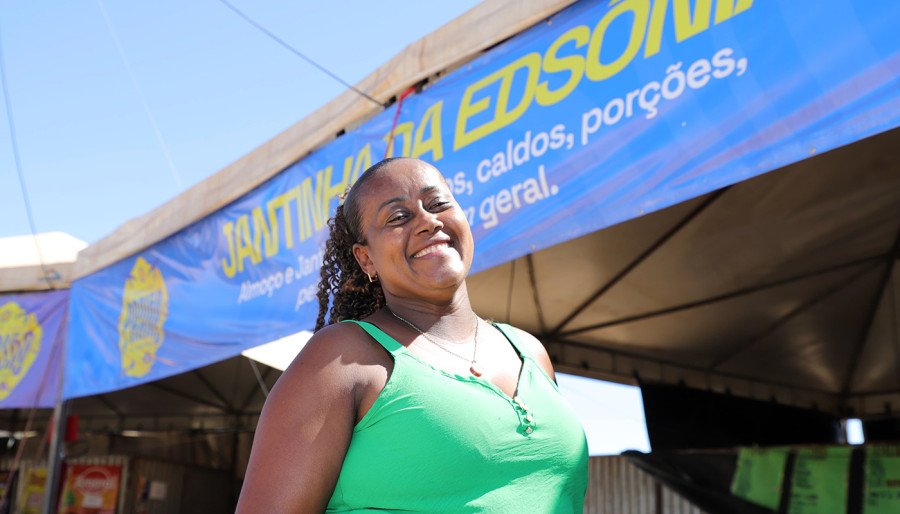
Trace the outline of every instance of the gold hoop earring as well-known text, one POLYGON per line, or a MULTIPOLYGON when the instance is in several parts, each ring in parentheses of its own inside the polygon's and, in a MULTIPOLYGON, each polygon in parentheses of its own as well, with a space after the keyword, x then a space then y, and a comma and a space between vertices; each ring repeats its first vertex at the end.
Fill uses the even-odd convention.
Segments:
POLYGON ((368 278, 370 283, 373 283, 377 277, 377 272, 375 275, 374 280, 372 275, 369 275, 368 273, 366 274, 368 278))

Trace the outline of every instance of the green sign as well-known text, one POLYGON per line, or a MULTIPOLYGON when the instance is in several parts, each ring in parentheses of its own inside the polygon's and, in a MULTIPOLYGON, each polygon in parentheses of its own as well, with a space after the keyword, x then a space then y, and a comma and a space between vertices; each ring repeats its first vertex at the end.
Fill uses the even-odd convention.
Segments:
POLYGON ((758 449, 752 448, 743 448, 739 451, 737 466, 731 487, 732 494, 755 504, 774 510, 778 508, 781 498, 783 477, 788 452, 787 448, 758 449))
POLYGON ((865 471, 864 514, 895 514, 900 512, 900 446, 874 446, 867 448, 865 471))
POLYGON ((793 472, 789 514, 842 514, 846 513, 849 482, 849 470, 852 447, 821 447, 819 448, 803 448, 797 450, 793 472))

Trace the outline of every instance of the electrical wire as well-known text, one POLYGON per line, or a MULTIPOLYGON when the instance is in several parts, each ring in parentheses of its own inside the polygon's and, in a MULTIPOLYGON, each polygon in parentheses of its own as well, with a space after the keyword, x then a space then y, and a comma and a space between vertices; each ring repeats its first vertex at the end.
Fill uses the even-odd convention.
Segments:
MULTIPOLYGON (((11 143, 17 174, 21 189, 29 226, 36 250, 40 267, 49 288, 55 289, 51 276, 45 264, 38 238, 29 194, 27 188, 16 136, 15 125, 7 79, 2 39, 2 30, 0 30, 0 84, 2 88, 8 123, 11 143)), ((34 419, 51 367, 48 364, 41 378, 23 430, 23 436, 20 440, 5 488, 6 492, 0 500, 0 504, 5 508, 11 489, 11 482, 20 465, 26 444, 26 434, 30 432, 34 419)), ((54 344, 50 354, 49 361, 54 361, 61 344, 54 344)))
POLYGON ((0 84, 2 88, 13 156, 24 204, 28 223, 37 254, 39 265, 45 281, 50 289, 56 289, 53 282, 53 277, 45 265, 41 247, 38 241, 35 221, 21 161, 17 140, 13 113, 7 79, 2 41, 2 31, 0 31, 0 84))
POLYGON ((404 99, 417 91, 415 87, 410 87, 397 98, 395 113, 388 138, 388 143, 386 146, 385 154, 384 158, 388 158, 394 152, 394 144, 395 132, 401 112, 404 99))
POLYGON ((226 0, 220 0, 218 1, 227 7, 247 22, 291 52, 344 86, 377 105, 381 107, 382 103, 344 80, 323 66, 295 48, 255 21, 232 4, 226 0))
POLYGON ((180 173, 175 164, 157 122, 141 89, 122 45, 115 30, 102 0, 96 0, 105 22, 108 31, 115 44, 120 57, 126 70, 132 85, 143 107, 145 113, 153 129, 157 141, 161 148, 172 176, 179 190, 184 190, 184 185, 180 173))

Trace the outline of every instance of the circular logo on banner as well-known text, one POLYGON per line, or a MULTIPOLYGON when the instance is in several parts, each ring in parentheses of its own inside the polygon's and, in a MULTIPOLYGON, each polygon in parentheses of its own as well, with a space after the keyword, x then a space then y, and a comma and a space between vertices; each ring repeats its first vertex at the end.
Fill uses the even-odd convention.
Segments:
POLYGON ((7 398, 19 383, 35 361, 39 352, 42 335, 42 328, 38 322, 36 316, 27 312, 15 302, 8 302, 0 307, 0 400, 7 398))
POLYGON ((124 287, 123 301, 119 321, 119 347, 121 355, 121 367, 126 376, 141 377, 147 374, 156 360, 157 349, 163 344, 164 336, 163 325, 167 317, 168 295, 164 280, 159 269, 153 266, 143 258, 139 256, 124 287))

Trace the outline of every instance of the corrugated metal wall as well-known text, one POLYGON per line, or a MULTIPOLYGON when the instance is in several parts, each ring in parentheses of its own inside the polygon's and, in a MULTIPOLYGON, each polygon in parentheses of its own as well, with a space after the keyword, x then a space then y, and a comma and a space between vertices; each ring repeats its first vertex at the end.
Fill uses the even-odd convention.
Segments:
MULTIPOLYGON (((117 464, 123 467, 124 474, 118 512, 124 514, 190 513, 197 512, 225 514, 232 511, 236 485, 228 472, 140 458, 129 459, 123 456, 101 456, 72 459, 71 463, 92 464, 117 464), (151 481, 164 482, 166 490, 165 499, 140 498, 141 490, 151 481)), ((592 457, 589 463, 589 481, 584 510, 584 514, 707 514, 675 492, 656 481, 652 476, 640 470, 622 456, 592 457)), ((22 469, 39 464, 24 461, 22 469)))
POLYGON ((126 491, 127 495, 122 514, 186 514, 200 512, 207 514, 227 514, 234 510, 234 484, 229 473, 225 471, 141 458, 133 461, 126 491), (155 498, 148 494, 153 482, 165 489, 165 496, 155 498))
POLYGON ((591 457, 589 464, 589 481, 584 510, 584 514, 707 514, 675 492, 658 482, 650 475, 640 470, 623 457, 611 456, 607 457, 591 457))
POLYGON ((138 512, 145 514, 155 514, 178 513, 182 495, 182 487, 185 470, 184 466, 170 463, 144 459, 136 459, 133 463, 128 484, 126 490, 126 500, 121 514, 130 514, 138 512), (146 493, 152 482, 160 482, 165 490, 165 498, 149 498, 146 493))

